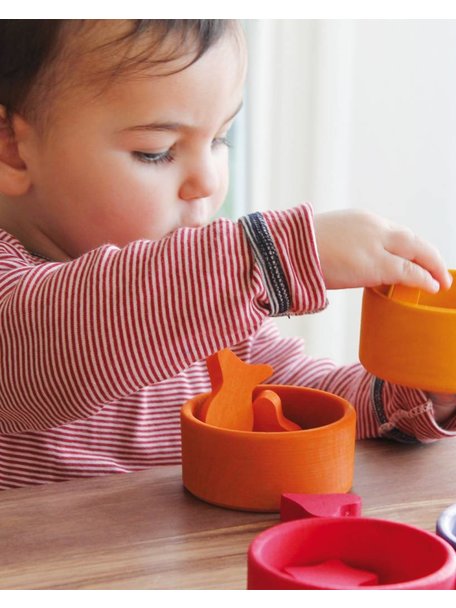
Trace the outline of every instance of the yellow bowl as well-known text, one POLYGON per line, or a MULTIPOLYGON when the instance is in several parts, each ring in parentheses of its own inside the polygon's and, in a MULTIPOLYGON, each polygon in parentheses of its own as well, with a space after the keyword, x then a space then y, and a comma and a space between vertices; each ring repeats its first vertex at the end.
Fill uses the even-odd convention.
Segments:
POLYGON ((279 512, 281 494, 285 492, 300 493, 330 493, 347 492, 352 487, 355 441, 355 410, 346 400, 326 392, 301 387, 272 385, 259 385, 254 392, 254 396, 266 388, 273 390, 281 397, 285 417, 300 425, 303 430, 279 432, 249 432, 224 429, 209 425, 198 419, 197 413, 208 394, 199 395, 183 405, 181 417, 182 439, 182 465, 184 486, 197 497, 212 504, 233 509, 269 512, 279 512))
MULTIPOLYGON (((432 295, 415 289, 384 286, 365 289, 363 299, 359 355, 361 363, 370 372, 378 377, 393 383, 434 392, 456 392, 456 279, 449 290, 432 295)), ((452 277, 456 278, 456 271, 451 270, 452 277)))

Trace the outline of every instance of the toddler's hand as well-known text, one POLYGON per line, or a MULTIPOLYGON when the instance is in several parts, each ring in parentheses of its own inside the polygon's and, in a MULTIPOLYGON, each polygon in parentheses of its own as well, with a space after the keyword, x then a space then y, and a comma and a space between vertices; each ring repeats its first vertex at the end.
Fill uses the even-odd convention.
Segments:
POLYGON ((439 423, 443 422, 451 417, 455 413, 456 409, 456 394, 431 393, 427 393, 428 397, 432 401, 434 408, 434 414, 435 420, 439 423))
POLYGON ((437 292, 441 286, 445 289, 450 287, 452 279, 438 251, 431 245, 417 236, 410 230, 371 213, 359 210, 346 210, 315 215, 315 230, 317 243, 324 280, 327 288, 333 289, 374 286, 384 284, 401 284, 419 288, 429 292, 437 292))

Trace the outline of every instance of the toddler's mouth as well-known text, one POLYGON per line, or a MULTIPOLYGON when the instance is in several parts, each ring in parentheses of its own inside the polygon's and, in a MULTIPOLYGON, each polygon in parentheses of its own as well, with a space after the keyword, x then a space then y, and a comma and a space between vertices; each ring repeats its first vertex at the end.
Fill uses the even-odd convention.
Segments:
POLYGON ((186 223, 186 227, 191 228, 200 228, 204 226, 208 222, 197 221, 199 222, 190 222, 186 223))

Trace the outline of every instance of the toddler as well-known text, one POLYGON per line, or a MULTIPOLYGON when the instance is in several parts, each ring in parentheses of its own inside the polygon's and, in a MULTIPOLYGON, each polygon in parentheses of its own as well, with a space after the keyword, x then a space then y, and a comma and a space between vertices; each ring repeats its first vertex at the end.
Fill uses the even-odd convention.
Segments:
POLYGON ((453 395, 430 395, 373 378, 358 364, 342 367, 306 356, 300 339, 281 339, 270 317, 318 312, 326 307, 326 289, 401 283, 432 291, 449 287, 451 280, 437 251, 412 233, 374 215, 354 210, 314 216, 308 203, 288 210, 252 214, 236 222, 212 218, 222 204, 228 187, 227 133, 241 105, 246 67, 245 45, 239 23, 230 20, 58 21, 1 20, 0 31, 0 485, 1 489, 143 469, 152 466, 180 462, 180 407, 188 398, 211 389, 204 359, 225 346, 247 362, 271 364, 275 371, 272 383, 304 385, 338 393, 354 404, 358 415, 358 437, 387 436, 406 441, 426 441, 456 434, 456 415, 453 395))

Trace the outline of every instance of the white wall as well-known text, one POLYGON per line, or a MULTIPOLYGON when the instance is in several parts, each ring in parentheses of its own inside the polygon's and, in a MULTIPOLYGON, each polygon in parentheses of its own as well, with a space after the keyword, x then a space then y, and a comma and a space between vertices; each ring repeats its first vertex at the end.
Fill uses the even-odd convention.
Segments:
MULTIPOLYGON (((252 209, 284 208, 302 200, 311 200, 317 212, 350 206, 366 208, 405 224, 440 247, 450 267, 456 267, 456 110, 456 21, 306 20, 248 21, 247 28, 250 50, 250 68, 247 111, 248 139, 248 199, 252 209)), ((305 336, 310 354, 332 357, 341 364, 357 359, 361 290, 329 293, 331 308, 320 314, 297 319, 278 321, 283 333, 305 336)))

